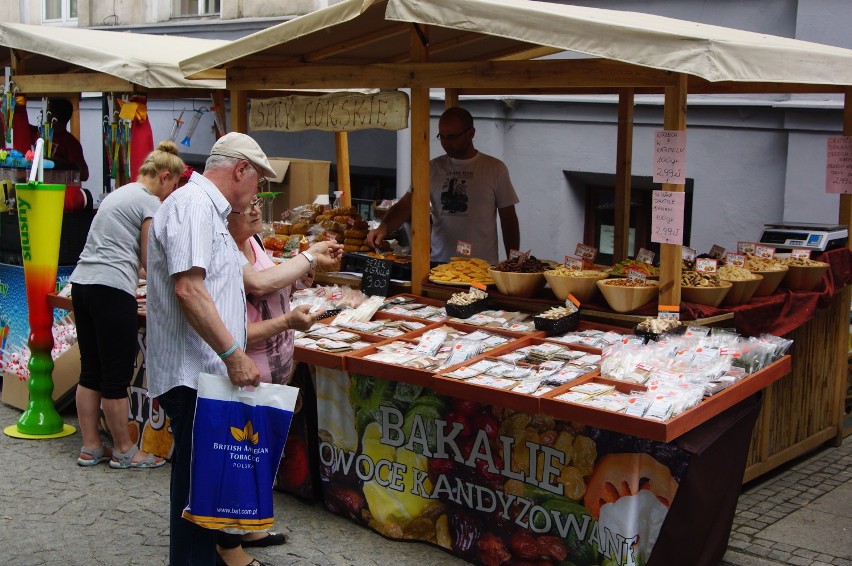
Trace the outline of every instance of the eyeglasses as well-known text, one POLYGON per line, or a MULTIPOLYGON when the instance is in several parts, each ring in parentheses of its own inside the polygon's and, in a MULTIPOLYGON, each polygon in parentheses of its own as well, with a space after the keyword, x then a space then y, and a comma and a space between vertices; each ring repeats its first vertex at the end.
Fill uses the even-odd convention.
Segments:
POLYGON ((254 213, 256 208, 258 212, 261 210, 265 200, 258 196, 257 196, 251 201, 247 210, 242 212, 238 211, 233 211, 229 214, 236 215, 250 215, 254 213))
POLYGON ((472 128, 469 127, 456 134, 444 134, 438 133, 435 138, 442 141, 448 141, 452 142, 460 138, 465 134, 472 128))

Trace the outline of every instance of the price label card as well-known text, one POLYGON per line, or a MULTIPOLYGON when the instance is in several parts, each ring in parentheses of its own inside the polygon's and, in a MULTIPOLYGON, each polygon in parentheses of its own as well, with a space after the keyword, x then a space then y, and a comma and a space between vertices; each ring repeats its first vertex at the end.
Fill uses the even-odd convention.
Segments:
POLYGON ((775 254, 776 250, 774 247, 761 245, 756 245, 754 255, 761 258, 773 258, 775 254))
POLYGON ((811 255, 812 250, 804 248, 795 248, 791 250, 791 258, 798 258, 809 259, 811 255))
POLYGON ((376 295, 386 297, 388 295, 392 262, 371 257, 367 257, 362 277, 361 290, 365 295, 376 295))
POLYGON ((573 304, 575 307, 579 308, 580 306, 580 302, 573 294, 569 293, 568 294, 567 298, 565 302, 566 308, 569 304, 573 304))
POLYGON ((564 266, 569 269, 578 269, 578 270, 583 268, 583 260, 580 258, 569 256, 564 256, 564 266))
POLYGON ((679 306, 663 305, 658 305, 658 319, 674 319, 679 320, 679 313, 680 309, 679 306))
POLYGON ((714 244, 709 251, 709 255, 716 259, 721 259, 725 254, 725 248, 721 246, 714 244))
POLYGON ((717 270, 718 260, 711 258, 697 258, 695 270, 698 272, 709 273, 715 273, 717 270))
POLYGON ((655 135, 653 162, 653 183, 685 184, 686 138, 686 131, 680 130, 658 130, 655 135))
POLYGON ((683 230, 685 195, 683 192, 664 191, 654 190, 652 194, 652 217, 651 238, 652 242, 682 245, 683 241, 683 230))
POLYGON ((729 253, 726 257, 726 261, 727 265, 744 268, 745 266, 747 256, 744 254, 739 254, 729 253))
POLYGON ((509 259, 511 260, 518 259, 522 262, 527 260, 531 254, 531 250, 524 252, 517 250, 513 249, 509 251, 509 259))
POLYGON ((477 281, 471 281, 471 286, 469 290, 471 293, 472 291, 477 290, 485 292, 487 291, 487 286, 477 281))
POLYGON ((470 256, 472 252, 472 244, 468 242, 457 240, 456 251, 461 255, 470 256))
POLYGON ((755 250, 756 244, 752 242, 748 242, 740 241, 737 245, 737 249, 738 253, 743 254, 754 254, 755 250))
POLYGON ((626 270, 627 280, 635 282, 643 283, 647 281, 647 275, 641 271, 634 269, 630 268, 626 270))
POLYGON ((589 262, 594 262, 595 259, 598 252, 597 248, 582 243, 578 243, 575 249, 575 255, 589 262))
POLYGON ((843 193, 847 194, 852 193, 852 136, 829 136, 827 142, 826 183, 826 193, 843 193))
POLYGON ((647 264, 653 264, 654 259, 656 254, 652 251, 644 248, 640 248, 639 252, 637 254, 636 259, 643 262, 647 264))
POLYGON ((683 260, 691 264, 694 263, 697 255, 697 250, 691 247, 685 246, 682 249, 682 260, 683 260))

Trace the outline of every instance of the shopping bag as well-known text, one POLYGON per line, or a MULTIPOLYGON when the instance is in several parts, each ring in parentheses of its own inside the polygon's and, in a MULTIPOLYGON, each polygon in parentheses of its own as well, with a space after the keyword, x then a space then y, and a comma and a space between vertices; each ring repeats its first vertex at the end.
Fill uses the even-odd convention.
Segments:
POLYGON ((269 530, 274 522, 272 494, 275 475, 283 452, 299 389, 283 385, 263 383, 257 388, 236 388, 227 377, 203 373, 199 377, 198 394, 193 431, 191 463, 191 481, 189 499, 182 517, 206 528, 238 533, 269 530))

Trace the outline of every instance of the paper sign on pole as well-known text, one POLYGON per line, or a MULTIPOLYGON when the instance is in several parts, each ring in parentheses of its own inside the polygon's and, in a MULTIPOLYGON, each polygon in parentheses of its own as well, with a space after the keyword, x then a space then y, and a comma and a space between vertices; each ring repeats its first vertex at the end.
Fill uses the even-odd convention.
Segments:
POLYGON ((652 242, 683 245, 683 226, 685 199, 685 193, 681 192, 663 191, 654 190, 652 199, 652 242))
POLYGON ((843 193, 848 194, 852 193, 852 136, 829 136, 827 142, 826 193, 843 193))
POLYGON ((654 183, 685 184, 686 177, 685 173, 686 149, 686 132, 682 130, 661 130, 656 132, 655 139, 653 162, 653 179, 654 183))

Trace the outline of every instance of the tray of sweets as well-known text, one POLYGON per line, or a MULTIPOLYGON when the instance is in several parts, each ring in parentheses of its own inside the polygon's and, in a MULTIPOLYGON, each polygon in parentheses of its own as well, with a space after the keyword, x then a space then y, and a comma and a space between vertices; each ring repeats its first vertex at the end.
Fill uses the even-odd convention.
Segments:
POLYGON ((525 337, 511 343, 508 348, 501 348, 499 352, 490 353, 463 365, 443 370, 435 376, 435 392, 533 414, 540 413, 540 398, 562 384, 577 380, 588 374, 597 372, 600 355, 574 349, 569 346, 552 343, 537 337, 525 337))
POLYGON ((404 335, 399 338, 362 350, 347 357, 345 364, 347 371, 425 386, 432 387, 435 373, 442 369, 444 365, 450 364, 447 369, 463 364, 470 359, 462 359, 467 355, 464 350, 454 351, 460 347, 459 339, 463 338, 471 342, 482 342, 483 351, 473 357, 501 352, 520 336, 515 333, 485 331, 456 324, 446 323, 437 323, 404 335), (447 333, 434 356, 424 352, 425 335, 431 330, 442 330, 447 333), (458 364, 452 363, 453 356, 460 358, 458 364))
POLYGON ((312 328, 307 331, 298 331, 295 336, 294 359, 299 362, 303 362, 333 369, 343 369, 345 365, 344 361, 347 354, 391 339, 386 337, 335 327, 322 321, 314 324, 312 328))
POLYGON ((418 320, 430 323, 444 321, 446 317, 443 301, 409 294, 400 294, 388 298, 382 308, 376 314, 376 319, 405 319, 418 320))

